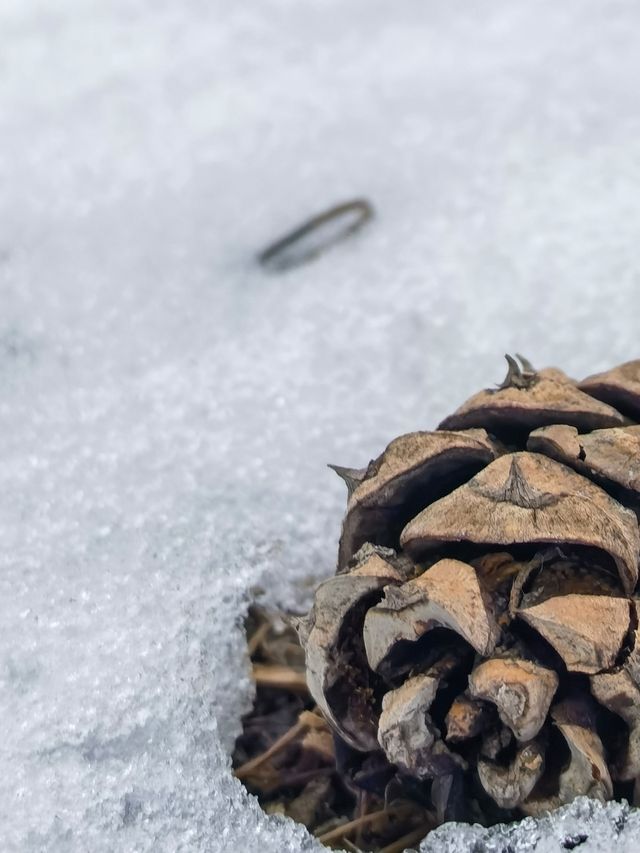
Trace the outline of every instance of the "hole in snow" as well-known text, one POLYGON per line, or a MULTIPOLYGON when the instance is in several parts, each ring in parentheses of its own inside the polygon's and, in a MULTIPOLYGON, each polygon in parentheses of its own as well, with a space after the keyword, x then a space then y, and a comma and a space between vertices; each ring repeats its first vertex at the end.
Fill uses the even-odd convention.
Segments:
POLYGON ((576 835, 572 836, 566 838, 563 844, 563 849, 568 850, 573 850, 578 847, 584 843, 588 840, 588 835, 581 833, 576 835))

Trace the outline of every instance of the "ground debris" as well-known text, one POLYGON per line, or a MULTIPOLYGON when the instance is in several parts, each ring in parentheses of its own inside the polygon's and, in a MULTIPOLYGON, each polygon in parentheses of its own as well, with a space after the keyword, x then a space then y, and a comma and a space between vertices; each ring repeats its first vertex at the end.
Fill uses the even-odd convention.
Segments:
POLYGON ((378 793, 354 786, 353 778, 365 784, 376 775, 369 769, 376 761, 365 762, 351 773, 336 755, 334 736, 309 693, 301 688, 304 681, 304 656, 295 652, 299 645, 295 630, 281 616, 252 607, 246 622, 248 644, 256 686, 256 697, 253 709, 243 720, 243 731, 236 743, 233 759, 234 773, 259 800, 266 813, 286 815, 304 824, 324 844, 344 849, 382 853, 398 853, 411 844, 417 844, 436 824, 435 816, 421 803, 409 796, 385 796, 384 787, 378 793))

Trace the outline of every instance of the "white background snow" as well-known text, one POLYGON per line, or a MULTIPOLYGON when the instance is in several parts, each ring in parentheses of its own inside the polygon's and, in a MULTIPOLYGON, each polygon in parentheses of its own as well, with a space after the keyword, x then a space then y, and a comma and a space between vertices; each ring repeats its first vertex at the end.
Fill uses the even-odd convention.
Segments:
MULTIPOLYGON (((500 0, 453 4, 444 0, 245 0, 0 0, 0 850, 5 851, 292 851, 317 849, 301 827, 265 815, 229 773, 229 752, 251 698, 240 621, 253 587, 261 586, 270 602, 286 607, 305 600, 312 583, 333 569, 345 488, 324 463, 362 465, 398 433, 433 426, 473 390, 502 380, 504 351, 521 351, 538 365, 558 364, 577 377, 640 354, 640 7, 635 0, 500 0), (268 275, 253 262, 259 248, 308 216, 355 194, 369 197, 379 213, 373 225, 315 262, 282 275, 268 275)), ((638 849, 628 831, 616 849, 638 849)), ((561 843, 539 830, 546 851, 561 843)), ((534 843, 530 826, 517 843, 534 843)), ((590 838, 579 850, 604 849, 590 838)))

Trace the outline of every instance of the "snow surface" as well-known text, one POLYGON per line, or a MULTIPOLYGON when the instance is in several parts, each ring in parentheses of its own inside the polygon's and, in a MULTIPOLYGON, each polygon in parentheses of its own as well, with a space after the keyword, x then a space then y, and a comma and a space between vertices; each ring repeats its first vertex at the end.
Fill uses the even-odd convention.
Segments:
MULTIPOLYGON (((538 365, 557 364, 579 376, 639 354, 640 234, 640 7, 635 0, 498 0, 456 4, 438 0, 244 0, 0 0, 0 735, 0 850, 5 851, 296 851, 320 849, 300 826, 264 814, 231 775, 229 753, 251 695, 240 622, 251 594, 286 607, 307 601, 312 584, 332 571, 345 489, 325 463, 361 465, 398 433, 431 426, 475 389, 503 379, 503 352, 520 350, 538 365), (307 217, 354 194, 371 198, 379 215, 368 228, 315 262, 282 275, 268 275, 254 263, 255 252, 307 217)), ((569 816, 505 831, 442 827, 423 850, 531 850, 556 851, 582 823, 594 831, 579 850, 603 850, 618 832, 617 851, 640 849, 638 818, 619 811, 578 805, 569 816)))

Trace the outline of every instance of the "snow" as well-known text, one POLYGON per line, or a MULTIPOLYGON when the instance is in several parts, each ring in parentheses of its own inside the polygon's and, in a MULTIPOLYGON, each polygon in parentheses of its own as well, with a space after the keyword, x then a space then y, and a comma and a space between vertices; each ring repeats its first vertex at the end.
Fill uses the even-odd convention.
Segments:
POLYGON ((630 809, 627 803, 610 802, 605 804, 582 797, 549 815, 538 819, 527 818, 518 823, 490 828, 457 824, 450 824, 440 827, 430 834, 420 847, 420 853, 535 853, 556 853, 560 851, 579 849, 579 853, 601 853, 611 850, 637 853, 640 828, 640 810, 630 809))
MULTIPOLYGON (((503 379, 505 350, 582 375, 638 355, 640 197, 639 6, 632 0, 423 2, 251 0, 234 4, 220 0, 3 0, 0 4, 0 645, 0 848, 4 851, 292 851, 320 849, 300 826, 264 814, 230 774, 230 750, 251 696, 240 622, 251 596, 286 607, 305 605, 313 584, 333 566, 345 489, 325 463, 361 466, 398 433, 431 426, 473 391, 503 379), (318 260, 283 274, 268 274, 255 263, 255 253, 312 214, 355 195, 370 198, 377 219, 318 260)), ((541 851, 560 849, 562 831, 544 821, 509 831, 443 827, 458 850, 501 850, 505 831, 518 851, 538 832, 541 851)), ((599 841, 617 833, 615 804, 584 818, 599 841)), ((615 849, 633 851, 633 832, 621 832, 615 849)), ((566 819, 574 835, 582 817, 566 819)))

